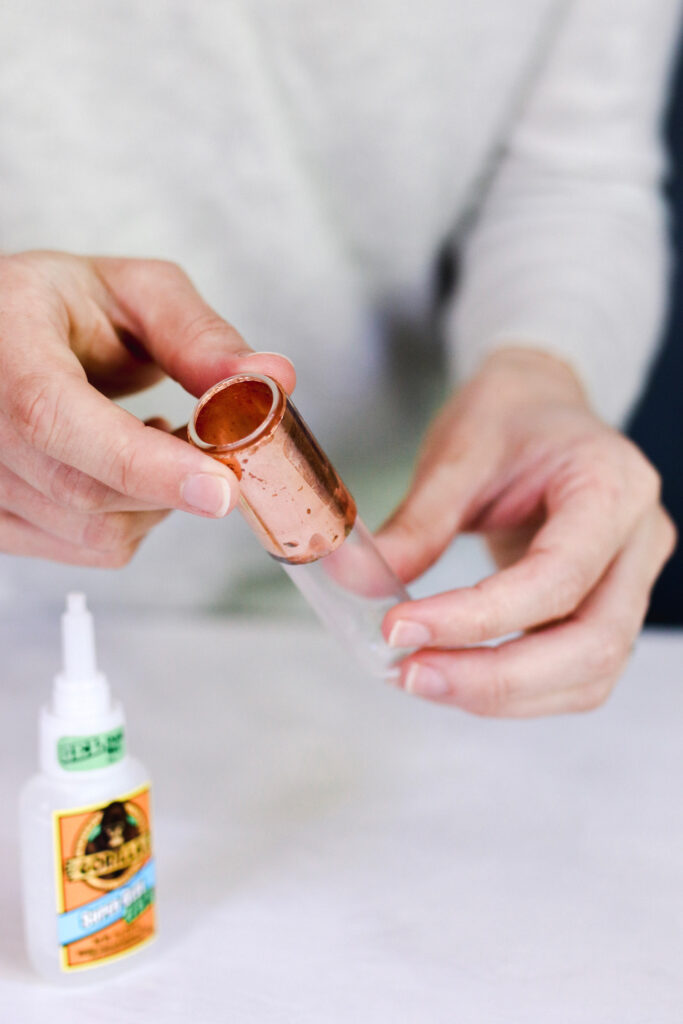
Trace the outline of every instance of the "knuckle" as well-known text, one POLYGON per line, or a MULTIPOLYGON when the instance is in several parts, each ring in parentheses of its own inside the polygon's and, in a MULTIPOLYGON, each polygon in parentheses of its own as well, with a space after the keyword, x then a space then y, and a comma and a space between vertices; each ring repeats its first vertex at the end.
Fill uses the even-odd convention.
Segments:
POLYGON ((420 505, 403 503, 392 518, 390 525, 391 533, 405 542, 407 548, 414 554, 418 552, 429 564, 437 557, 443 546, 435 532, 431 527, 422 510, 420 505))
POLYGON ((51 476, 49 486, 49 497, 59 506, 85 513, 95 513, 103 511, 106 507, 109 493, 108 488, 103 484, 72 466, 62 463, 58 463, 51 476))
POLYGON ((419 535, 421 528, 420 518, 415 515, 415 513, 405 500, 398 508, 393 515, 388 525, 393 533, 402 535, 408 539, 412 539, 419 535))
POLYGON ((661 511, 661 524, 665 559, 670 558, 677 546, 678 540, 678 530, 671 516, 663 509, 661 511))
POLYGON ((31 447, 43 449, 49 448, 57 430, 60 412, 60 390, 54 378, 42 378, 34 373, 17 378, 9 397, 10 415, 13 423, 21 435, 31 447))
POLYGON ((578 492, 590 493, 600 502, 605 514, 619 511, 625 502, 630 506, 656 503, 661 490, 661 479, 656 469, 630 439, 612 429, 604 429, 596 435, 584 440, 577 449, 575 456, 568 464, 566 474, 559 476, 560 488, 567 494, 578 492))
POLYGON ((553 587, 549 597, 548 608, 553 619, 563 617, 574 611, 585 594, 587 582, 585 572, 582 566, 576 562, 564 566, 553 587))
POLYGON ((136 483, 140 476, 138 471, 139 453, 136 443, 133 439, 126 439, 118 444, 111 455, 110 478, 115 489, 122 494, 132 496, 136 483))
POLYGON ((159 258, 150 259, 132 260, 127 262, 134 265, 135 272, 138 279, 147 282, 152 285, 158 284, 161 279, 171 283, 178 282, 186 283, 189 278, 180 265, 173 261, 159 258))
POLYGON ((491 612, 480 606, 475 605, 468 614, 468 625, 467 630, 469 642, 476 644, 485 642, 487 640, 497 638, 500 633, 493 616, 491 612))
POLYGON ((662 490, 662 479, 660 474, 656 468, 647 460, 641 456, 641 483, 639 489, 649 499, 649 503, 655 504, 660 501, 662 490))
POLYGON ((615 626, 608 628, 597 630, 591 639, 587 660, 587 679, 592 680, 604 680, 616 677, 624 666, 630 653, 631 645, 624 632, 615 626))
POLYGON ((91 515, 86 517, 81 536, 81 542, 84 546, 95 550, 115 552, 122 548, 127 547, 131 539, 132 518, 124 513, 111 513, 103 515, 91 515))
POLYGON ((184 344, 192 348, 216 337, 224 338, 228 325, 218 314, 210 310, 206 310, 194 317, 187 325, 185 332, 184 344))
POLYGON ((156 274, 161 274, 169 278, 187 280, 187 274, 179 264, 175 261, 158 258, 145 261, 147 267, 156 274))
POLYGON ((488 592, 487 581, 482 579, 472 587, 473 594, 477 596, 467 611, 468 633, 472 643, 479 643, 502 635, 503 629, 497 609, 493 607, 491 596, 488 592))
POLYGON ((97 560, 97 565, 102 568, 119 569, 123 568, 130 563, 139 545, 139 541, 131 544, 125 545, 111 551, 103 552, 97 560))
POLYGON ((490 671, 488 683, 480 689, 473 696, 470 708, 474 713, 487 716, 495 716, 503 713, 518 690, 518 685, 511 672, 506 658, 493 649, 490 661, 490 671))
POLYGON ((617 470, 611 433, 604 431, 595 436, 586 439, 578 448, 573 459, 568 462, 565 475, 560 475, 559 481, 567 495, 579 492, 590 492, 599 495, 605 504, 611 504, 620 500, 622 489, 621 475, 617 470))
POLYGON ((586 484, 587 488, 596 494, 600 502, 600 509, 603 514, 612 514, 618 509, 624 498, 624 482, 620 473, 616 472, 614 466, 605 461, 596 468, 592 475, 587 475, 586 484))
POLYGON ((629 486, 635 490, 643 504, 656 504, 660 499, 662 487, 662 481, 660 473, 635 444, 627 438, 621 438, 627 454, 627 468, 629 480, 629 486))
POLYGON ((613 688, 612 684, 606 684, 602 681, 601 683, 583 687, 578 690, 574 699, 572 710, 579 713, 587 712, 597 710, 606 703, 612 692, 613 688))

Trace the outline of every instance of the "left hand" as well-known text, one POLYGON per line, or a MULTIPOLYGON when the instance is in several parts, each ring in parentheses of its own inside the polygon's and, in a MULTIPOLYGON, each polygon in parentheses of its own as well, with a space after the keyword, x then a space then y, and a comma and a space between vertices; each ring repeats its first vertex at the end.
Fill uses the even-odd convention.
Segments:
POLYGON ((605 701, 625 665, 645 616, 651 587, 675 545, 675 528, 660 503, 660 481, 654 468, 631 442, 596 418, 570 368, 553 357, 533 350, 509 348, 491 355, 475 378, 449 401, 429 430, 408 495, 377 537, 382 552, 404 582, 412 580, 433 564, 459 531, 483 532, 500 570, 474 586, 396 605, 386 616, 382 631, 393 646, 420 648, 403 661, 400 684, 411 693, 480 714, 519 717, 591 709, 605 701), (522 634, 497 646, 474 646, 514 633, 522 634))

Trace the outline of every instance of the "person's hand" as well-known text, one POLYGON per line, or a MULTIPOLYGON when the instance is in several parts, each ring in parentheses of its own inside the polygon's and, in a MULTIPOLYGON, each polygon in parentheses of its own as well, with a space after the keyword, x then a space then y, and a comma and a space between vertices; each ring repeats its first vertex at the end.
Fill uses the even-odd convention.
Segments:
POLYGON ((173 508, 217 518, 231 510, 238 498, 238 483, 230 470, 173 435, 161 419, 144 424, 107 398, 136 391, 169 374, 196 397, 221 378, 245 369, 273 375, 291 392, 295 382, 293 366, 284 356, 251 352, 238 332, 205 304, 181 269, 164 261, 85 258, 45 252, 0 257, 0 551, 84 565, 115 567, 125 565, 148 530, 173 508))
POLYGON ((385 637, 393 646, 420 648, 402 662, 400 684, 410 693, 486 715, 527 716, 595 708, 607 698, 627 660, 646 613, 650 589, 675 544, 675 529, 660 503, 660 481, 655 470, 633 444, 595 417, 570 369, 552 357, 532 350, 506 349, 491 356, 476 377, 448 402, 428 432, 408 495, 377 538, 382 552, 404 582, 416 578, 437 559, 458 531, 483 532, 501 570, 476 585, 395 606, 382 624, 385 637), (497 646, 472 646, 522 632, 497 646))

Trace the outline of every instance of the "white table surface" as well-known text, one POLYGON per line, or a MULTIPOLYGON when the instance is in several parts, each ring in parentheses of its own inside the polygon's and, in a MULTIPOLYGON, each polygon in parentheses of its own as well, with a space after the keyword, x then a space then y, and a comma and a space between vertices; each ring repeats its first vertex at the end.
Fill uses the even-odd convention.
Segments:
POLYGON ((464 1024, 680 1024, 683 1019, 683 634, 646 634, 612 700, 598 713, 530 722, 486 721, 417 701, 361 676, 316 626, 153 617, 98 623, 100 660, 128 712, 130 747, 148 763, 154 779, 161 937, 153 960, 106 985, 75 992, 48 987, 30 974, 21 939, 16 821, 17 791, 33 768, 37 707, 47 690, 57 657, 57 624, 8 620, 0 624, 0 807, 0 1020, 5 1024, 229 1022, 406 1022, 464 1024))

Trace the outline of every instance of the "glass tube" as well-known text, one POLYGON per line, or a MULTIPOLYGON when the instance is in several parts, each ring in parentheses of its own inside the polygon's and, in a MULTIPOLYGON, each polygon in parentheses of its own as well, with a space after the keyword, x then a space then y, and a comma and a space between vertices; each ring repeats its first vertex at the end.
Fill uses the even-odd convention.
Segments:
POLYGON ((240 481, 240 511, 267 552, 278 561, 324 623, 373 675, 388 679, 397 674, 396 665, 409 651, 389 648, 380 630, 385 613, 395 604, 409 599, 409 594, 382 557, 370 533, 358 516, 354 499, 283 389, 274 379, 254 374, 239 374, 217 383, 199 399, 187 431, 190 442, 233 470, 240 481))

